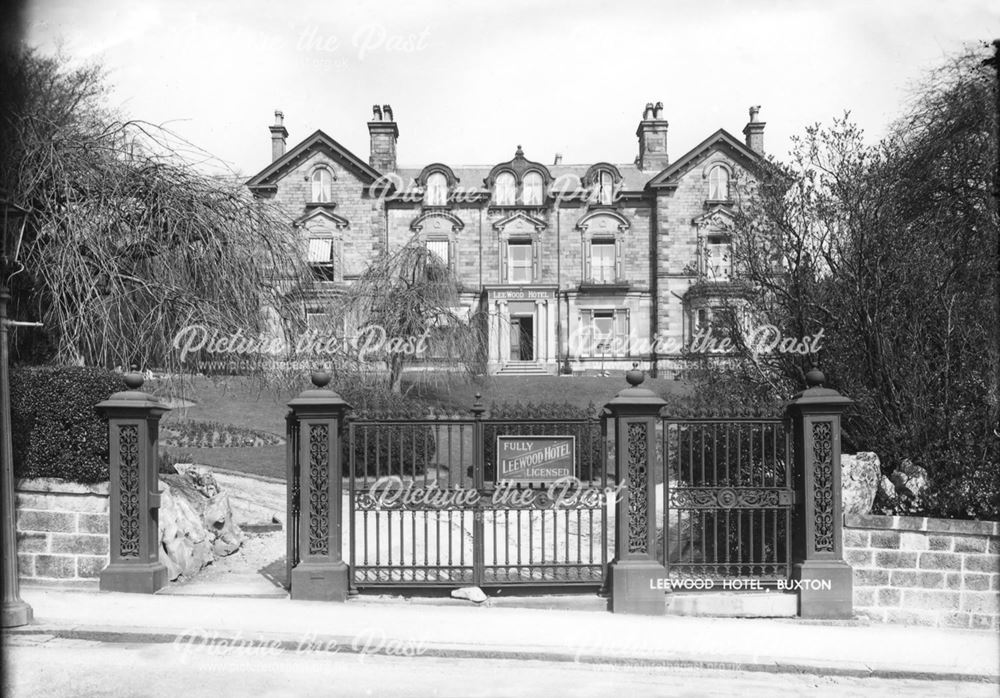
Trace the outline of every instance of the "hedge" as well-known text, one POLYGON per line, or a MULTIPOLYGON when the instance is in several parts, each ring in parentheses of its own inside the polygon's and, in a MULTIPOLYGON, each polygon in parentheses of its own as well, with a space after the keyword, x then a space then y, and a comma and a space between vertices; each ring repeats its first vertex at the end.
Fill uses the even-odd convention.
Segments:
POLYGON ((84 367, 32 367, 13 370, 10 377, 14 473, 19 478, 53 477, 81 483, 103 482, 109 479, 109 448, 107 422, 95 411, 95 405, 126 387, 121 375, 104 369, 84 367))

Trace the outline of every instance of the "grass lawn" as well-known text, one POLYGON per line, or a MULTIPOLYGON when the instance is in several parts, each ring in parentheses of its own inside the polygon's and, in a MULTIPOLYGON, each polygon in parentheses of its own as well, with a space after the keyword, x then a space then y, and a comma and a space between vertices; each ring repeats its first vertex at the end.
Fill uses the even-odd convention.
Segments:
MULTIPOLYGON (((612 399, 618 391, 628 386, 622 375, 614 377, 553 376, 523 377, 489 377, 475 382, 453 379, 447 382, 404 382, 404 388, 412 396, 423 399, 449 411, 465 411, 471 407, 478 392, 484 404, 511 402, 530 403, 550 402, 569 403, 585 409, 591 402, 598 407, 612 399)), ((295 391, 282 392, 262 388, 258 382, 243 377, 225 377, 213 378, 195 377, 180 385, 174 385, 169 392, 165 388, 153 389, 158 396, 189 400, 193 404, 175 408, 164 417, 164 421, 195 420, 233 425, 284 436, 288 401, 294 397, 295 391)), ((162 447, 164 451, 198 463, 253 474, 285 478, 285 445, 257 447, 199 448, 162 447)), ((643 385, 664 397, 688 393, 689 387, 683 382, 661 379, 647 379, 643 385)))

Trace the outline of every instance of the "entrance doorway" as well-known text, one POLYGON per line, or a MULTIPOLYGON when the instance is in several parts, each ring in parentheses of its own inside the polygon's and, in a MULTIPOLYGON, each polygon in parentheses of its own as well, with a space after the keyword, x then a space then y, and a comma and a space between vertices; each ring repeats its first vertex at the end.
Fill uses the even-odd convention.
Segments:
POLYGON ((529 316, 511 317, 510 359, 514 361, 534 361, 534 344, 533 317, 529 316))

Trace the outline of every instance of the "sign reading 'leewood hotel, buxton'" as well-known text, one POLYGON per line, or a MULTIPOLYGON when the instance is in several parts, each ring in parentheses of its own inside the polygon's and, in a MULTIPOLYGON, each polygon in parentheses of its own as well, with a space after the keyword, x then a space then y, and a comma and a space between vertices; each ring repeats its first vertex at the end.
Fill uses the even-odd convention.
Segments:
POLYGON ((575 464, 575 436, 497 436, 498 469, 497 474, 498 481, 551 482, 561 478, 574 476, 575 464))

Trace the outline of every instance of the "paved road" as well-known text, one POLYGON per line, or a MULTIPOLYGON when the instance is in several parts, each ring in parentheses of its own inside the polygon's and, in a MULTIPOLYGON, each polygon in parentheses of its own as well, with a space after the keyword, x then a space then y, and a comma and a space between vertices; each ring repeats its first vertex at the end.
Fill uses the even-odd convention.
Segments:
POLYGON ((401 698, 431 696, 546 696, 710 696, 750 698, 779 695, 840 696, 928 696, 997 697, 998 685, 956 682, 825 677, 806 675, 589 665, 532 661, 460 659, 344 654, 315 651, 268 651, 266 647, 231 653, 164 644, 126 644, 54 638, 49 636, 4 637, 4 696, 42 696, 46 698, 103 696, 188 698, 238 696, 392 696, 401 698))

